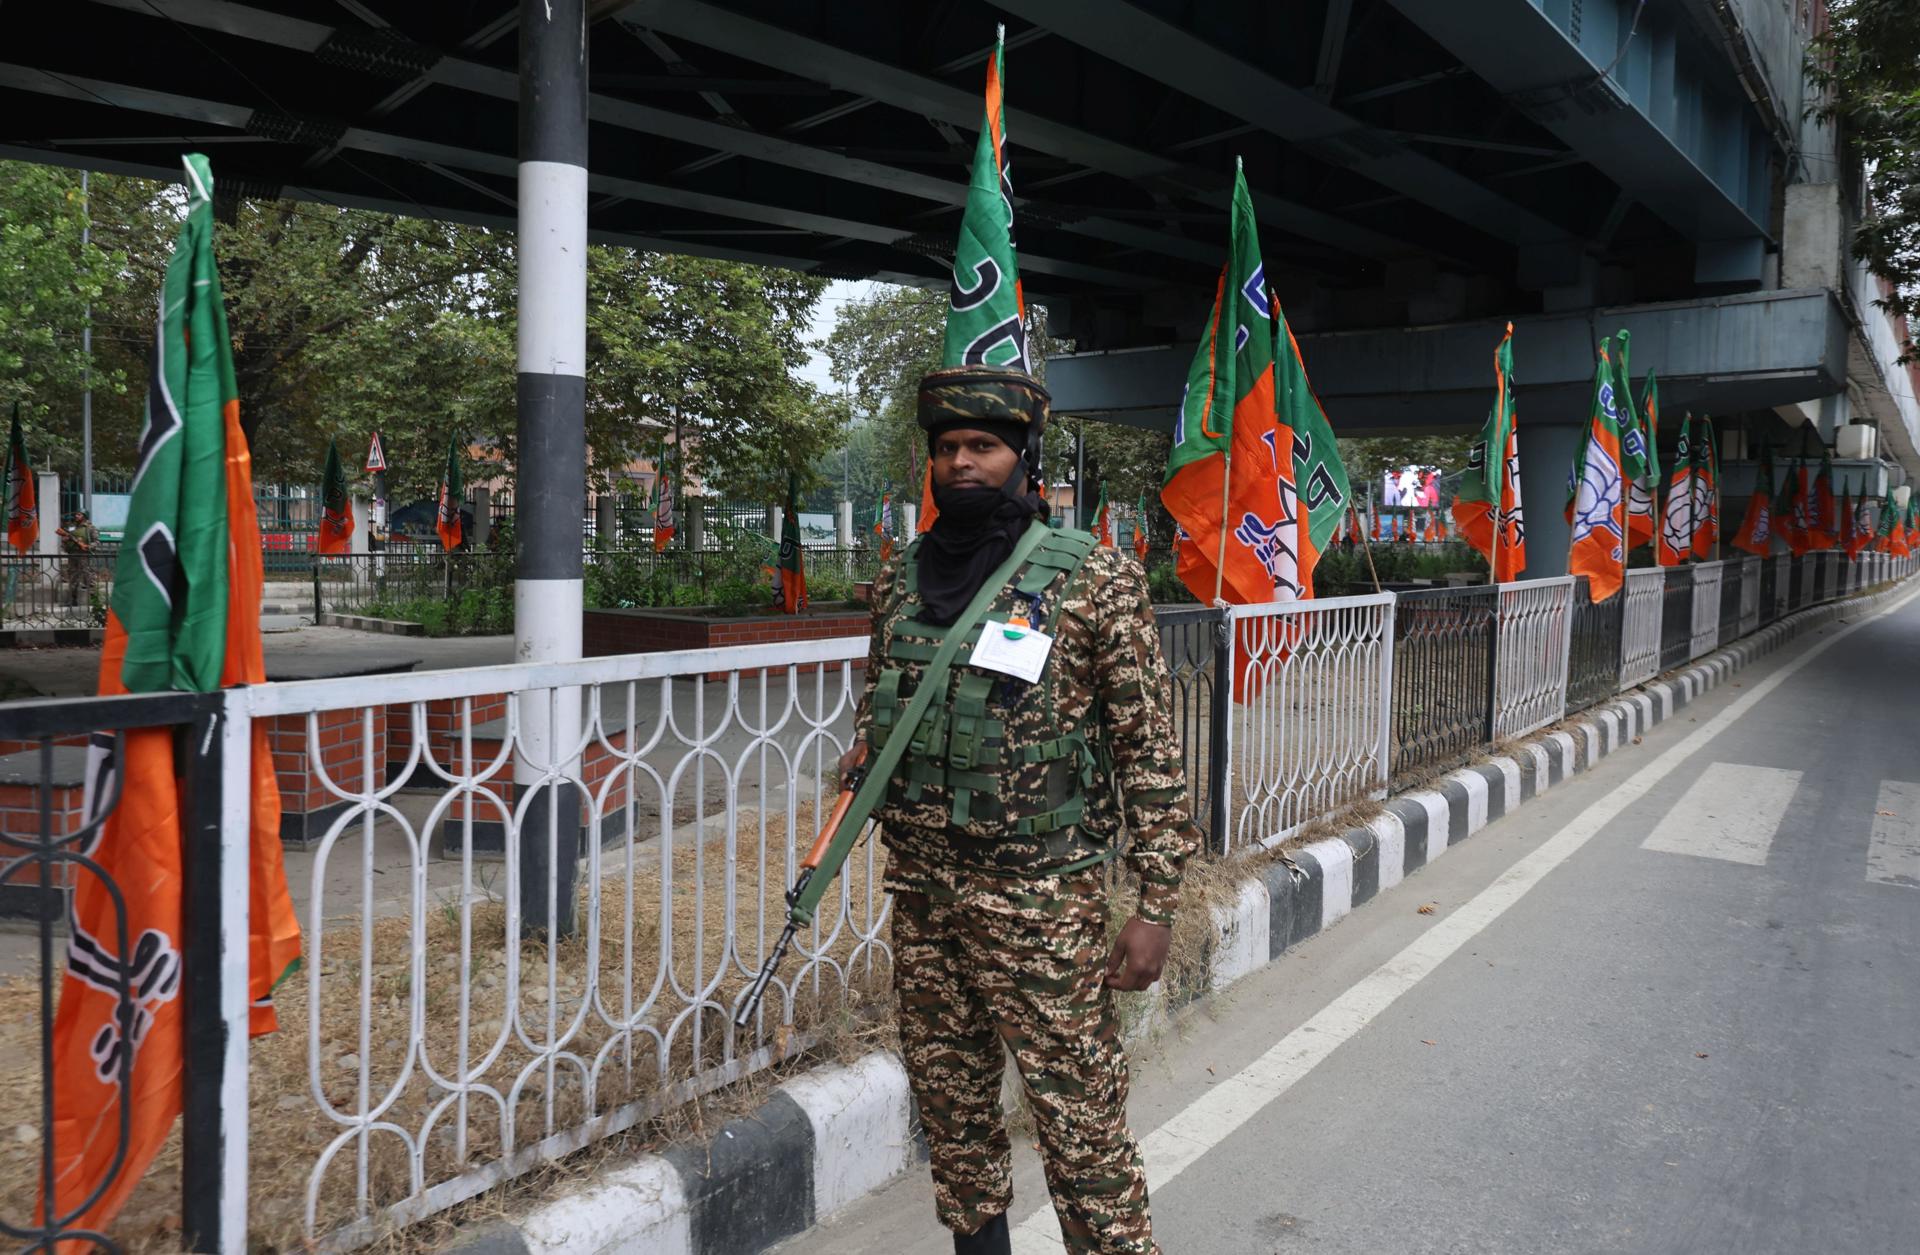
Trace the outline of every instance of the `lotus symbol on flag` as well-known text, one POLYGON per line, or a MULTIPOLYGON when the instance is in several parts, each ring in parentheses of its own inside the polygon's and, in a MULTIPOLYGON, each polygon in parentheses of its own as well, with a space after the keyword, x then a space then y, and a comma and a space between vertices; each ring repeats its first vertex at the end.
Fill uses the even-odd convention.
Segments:
POLYGON ((1589 446, 1584 462, 1583 477, 1575 503, 1574 536, 1577 540, 1596 531, 1607 532, 1624 543, 1624 535, 1616 517, 1621 501, 1621 480, 1619 470, 1603 447, 1596 441, 1589 446))

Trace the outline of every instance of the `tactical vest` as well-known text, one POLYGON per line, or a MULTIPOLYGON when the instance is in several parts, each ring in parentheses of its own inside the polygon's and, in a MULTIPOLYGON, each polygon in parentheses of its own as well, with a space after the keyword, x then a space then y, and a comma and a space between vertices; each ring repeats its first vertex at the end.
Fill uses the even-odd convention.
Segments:
MULTIPOLYGON (((1040 868, 1057 871, 1106 858, 1117 827, 1117 808, 1103 804, 1112 776, 1097 706, 1072 730, 1061 735, 1056 692, 1063 667, 1058 631, 1065 591, 1097 542, 1084 531, 1050 530, 1003 588, 990 611, 971 628, 947 677, 946 699, 930 703, 892 779, 878 815, 883 825, 940 830, 954 858, 963 866, 1013 873, 1040 868), (1037 684, 967 664, 989 620, 1003 625, 1014 610, 1056 641, 1037 684)), ((919 671, 934 655, 950 629, 917 620, 917 540, 905 555, 898 598, 889 609, 886 663, 875 684, 871 713, 876 743, 890 736, 914 693, 919 671)))

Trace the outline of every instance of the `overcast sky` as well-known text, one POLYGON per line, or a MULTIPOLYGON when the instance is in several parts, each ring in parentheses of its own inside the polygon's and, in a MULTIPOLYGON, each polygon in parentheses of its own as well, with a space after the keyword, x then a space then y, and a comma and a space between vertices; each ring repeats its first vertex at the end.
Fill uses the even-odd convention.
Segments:
MULTIPOLYGON (((841 309, 848 303, 866 298, 884 286, 872 281, 832 280, 815 307, 809 339, 820 344, 831 334, 841 309)), ((798 372, 800 377, 827 391, 838 390, 829 373, 828 358, 817 349, 811 352, 808 364, 798 372)))

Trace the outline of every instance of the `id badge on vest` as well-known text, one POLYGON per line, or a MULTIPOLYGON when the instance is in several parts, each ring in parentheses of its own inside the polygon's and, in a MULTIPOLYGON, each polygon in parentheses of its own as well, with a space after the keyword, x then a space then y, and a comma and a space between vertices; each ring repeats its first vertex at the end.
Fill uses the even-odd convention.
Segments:
POLYGON ((1054 638, 1024 625, 988 619, 982 625, 980 635, 969 659, 969 665, 1015 677, 1031 684, 1039 682, 1050 654, 1054 638))

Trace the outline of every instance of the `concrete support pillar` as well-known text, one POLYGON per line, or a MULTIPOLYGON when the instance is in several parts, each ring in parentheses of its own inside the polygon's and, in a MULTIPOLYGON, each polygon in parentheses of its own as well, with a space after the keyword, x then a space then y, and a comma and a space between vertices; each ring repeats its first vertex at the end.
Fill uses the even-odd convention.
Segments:
POLYGON ((901 505, 902 520, 900 534, 909 544, 919 531, 919 503, 908 502, 901 505))
POLYGON ((836 539, 837 547, 842 550, 849 550, 855 547, 854 532, 853 505, 850 501, 843 501, 838 504, 836 511, 836 539))
POLYGON ((475 486, 472 490, 472 505, 474 524, 473 545, 478 546, 485 545, 491 537, 491 488, 483 484, 475 486))
POLYGON ((767 506, 765 514, 766 530, 776 544, 780 541, 783 531, 784 513, 780 507, 774 506, 767 506))
POLYGON ((681 501, 686 515, 685 521, 688 548, 696 554, 705 548, 706 530, 706 514, 704 498, 696 495, 685 495, 681 501))
POLYGON ((35 546, 37 552, 44 554, 59 554, 60 544, 56 530, 64 525, 60 503, 59 474, 52 472, 38 472, 36 476, 36 498, 40 514, 40 526, 35 546))
POLYGON ((1564 514, 1568 481, 1573 461, 1579 449, 1583 428, 1577 424, 1558 424, 1530 421, 1522 411, 1518 421, 1518 446, 1527 561, 1523 578, 1542 578, 1567 574, 1571 531, 1564 514))
MULTIPOLYGON (((583 569, 581 526, 585 504, 585 396, 587 221, 587 58, 584 0, 521 0, 519 17, 518 320, 515 642, 518 661, 533 663, 572 661, 582 657, 583 569)), ((563 751, 580 733, 580 691, 523 694, 520 708, 521 752, 515 757, 515 776, 526 805, 519 835, 521 920, 524 931, 565 937, 574 931, 575 870, 579 853, 581 796, 574 784, 549 782, 528 793, 552 768, 578 774, 563 751)))

